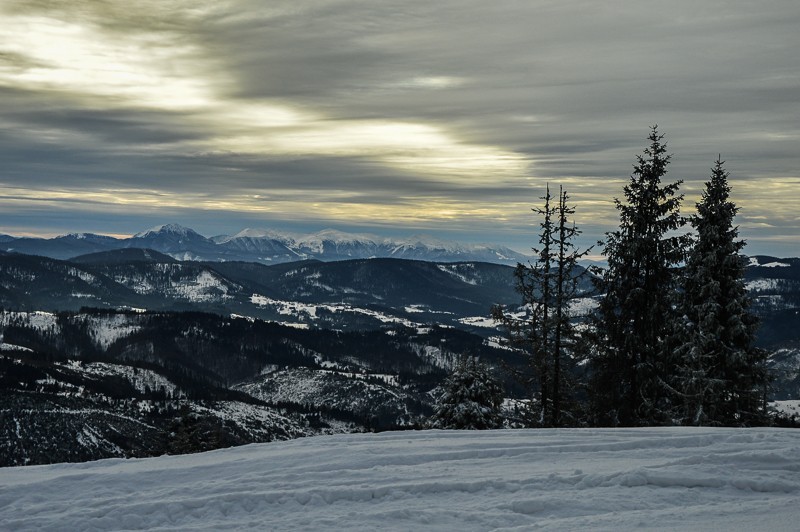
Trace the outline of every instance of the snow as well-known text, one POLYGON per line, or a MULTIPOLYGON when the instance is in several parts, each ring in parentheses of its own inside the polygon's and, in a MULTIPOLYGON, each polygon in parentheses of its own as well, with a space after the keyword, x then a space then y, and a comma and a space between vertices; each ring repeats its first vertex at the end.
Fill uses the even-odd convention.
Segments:
MULTIPOLYGON (((427 313, 432 314, 451 315, 455 314, 453 312, 445 311, 434 310, 427 305, 417 304, 413 304, 415 305, 405 306, 404 309, 406 313, 427 313)), ((440 324, 439 327, 444 326, 440 324)))
POLYGON ((247 446, 194 455, 125 460, 115 459, 79 464, 7 468, 0 474, 0 523, 7 530, 97 530, 101 529, 238 530, 527 530, 538 528, 561 530, 627 530, 635 528, 667 530, 797 530, 800 483, 800 431, 788 429, 652 428, 644 429, 577 429, 397 432, 327 436, 247 446))
POLYGON ((580 298, 575 298, 568 301, 568 314, 572 317, 584 317, 588 316, 598 308, 599 304, 598 300, 590 297, 582 297, 580 298))
POLYGON ((69 267, 66 272, 69 276, 76 277, 80 279, 88 284, 97 284, 97 278, 93 275, 89 273, 78 269, 73 267, 69 267))
MULTIPOLYGON (((449 274, 461 281, 465 283, 473 286, 477 285, 477 281, 475 279, 471 279, 459 271, 459 265, 444 265, 440 264, 436 267, 441 271, 449 274)), ((474 269, 474 265, 460 265, 463 266, 472 266, 472 269, 474 269)))
POLYGON ((774 279, 758 279, 747 282, 745 286, 748 291, 760 291, 773 290, 777 289, 778 285, 778 280, 774 279))
POLYGON ((132 238, 140 238, 150 236, 154 236, 163 233, 167 233, 185 237, 191 235, 196 234, 196 232, 190 228, 172 223, 174 224, 165 224, 156 226, 144 231, 135 234, 132 238))
POLYGON ((88 375, 105 376, 117 376, 127 379, 139 392, 144 393, 148 388, 153 391, 163 389, 170 397, 180 397, 184 395, 175 384, 160 374, 151 370, 124 365, 100 362, 86 362, 75 360, 71 360, 65 363, 56 363, 59 365, 72 368, 88 375))
POLYGON ((172 289, 176 296, 194 302, 204 302, 230 298, 228 287, 223 279, 206 270, 202 270, 194 279, 185 279, 180 282, 172 284, 172 289))
POLYGON ((515 349, 509 345, 507 339, 502 337, 497 336, 493 336, 486 339, 483 343, 488 346, 497 349, 501 349, 509 351, 515 351, 515 349))
POLYGON ((147 308, 142 308, 127 306, 121 306, 123 307, 118 307, 117 311, 128 311, 133 312, 139 314, 143 314, 147 312, 147 308))
POLYGON ((0 325, 5 326, 11 325, 15 320, 19 320, 28 327, 41 332, 52 332, 59 335, 60 331, 57 321, 56 315, 52 313, 43 311, 23 312, 6 312, 0 313, 0 325))
POLYGON ((33 353, 32 349, 26 347, 8 343, 2 342, 0 345, 0 351, 12 351, 25 352, 29 352, 33 353))
MULTIPOLYGON (((344 408, 354 412, 364 412, 372 409, 377 405, 391 405, 396 408, 401 409, 407 396, 395 388, 399 385, 399 376, 390 374, 368 373, 353 369, 345 370, 341 365, 331 361, 326 361, 321 364, 328 369, 293 368, 267 373, 265 377, 237 385, 234 389, 242 391, 259 399, 272 403, 288 402, 299 404, 344 408)), ((353 432, 354 428, 350 426, 347 432, 353 432)))
POLYGON ((301 246, 317 252, 322 252, 324 244, 327 242, 337 245, 357 245, 374 246, 383 239, 371 234, 362 234, 348 233, 333 229, 326 229, 316 233, 299 237, 297 243, 301 246))
POLYGON ((290 327, 298 329, 302 329, 306 330, 309 329, 309 325, 304 323, 283 322, 279 322, 279 324, 283 326, 290 327))
POLYGON ((187 251, 182 253, 168 253, 166 254, 177 260, 186 262, 189 261, 199 261, 203 259, 200 256, 191 252, 187 251))
POLYGON ((269 230, 246 228, 241 231, 229 239, 243 238, 268 239, 277 240, 283 242, 289 242, 293 240, 290 235, 269 230))
POLYGON ((753 267, 779 268, 782 267, 789 267, 792 265, 778 261, 769 262, 769 263, 760 264, 756 257, 750 257, 748 262, 748 266, 753 267))
POLYGON ((293 301, 276 300, 257 294, 253 294, 250 298, 251 303, 260 307, 274 307, 279 314, 283 315, 299 317, 304 315, 311 319, 317 319, 317 307, 327 307, 324 305, 316 305, 293 301))
POLYGON ((456 367, 459 357, 459 355, 442 349, 442 347, 437 347, 429 345, 415 344, 410 344, 411 347, 417 355, 433 364, 435 366, 450 371, 456 367))
POLYGON ((491 328, 497 328, 498 322, 491 317, 477 316, 473 317, 468 317, 457 319, 462 324, 476 327, 491 328))
POLYGON ((452 253, 457 253, 467 251, 467 246, 457 243, 443 240, 424 234, 414 235, 407 238, 392 242, 395 247, 393 253, 401 251, 405 249, 416 249, 439 250, 452 253))
POLYGON ((99 347, 104 350, 107 350, 109 346, 118 340, 124 338, 133 334, 140 330, 141 326, 135 323, 137 318, 123 314, 116 314, 114 315, 86 316, 85 320, 89 328, 89 333, 99 347))
POLYGON ((99 299, 96 295, 84 293, 74 292, 70 293, 70 297, 74 298, 85 299, 99 299))
POLYGON ((412 328, 419 325, 402 317, 390 316, 374 310, 357 307, 346 304, 311 304, 294 301, 277 300, 258 294, 253 294, 250 298, 251 303, 262 308, 271 307, 280 315, 291 316, 301 319, 318 320, 317 311, 322 310, 332 313, 342 313, 342 312, 365 315, 382 323, 397 324, 412 328))
POLYGON ((769 406, 773 409, 788 416, 796 416, 800 417, 800 400, 783 400, 781 401, 774 401, 769 403, 769 406))

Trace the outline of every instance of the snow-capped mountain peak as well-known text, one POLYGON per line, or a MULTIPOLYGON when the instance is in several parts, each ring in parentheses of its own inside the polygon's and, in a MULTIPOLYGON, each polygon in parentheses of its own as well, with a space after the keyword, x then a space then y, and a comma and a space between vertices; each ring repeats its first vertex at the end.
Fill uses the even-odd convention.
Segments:
POLYGON ((150 248, 180 260, 260 262, 274 264, 305 259, 328 261, 368 258, 393 258, 445 262, 479 261, 509 263, 524 261, 527 257, 502 246, 463 244, 420 234, 405 238, 382 237, 367 233, 350 233, 330 228, 311 234, 299 234, 247 227, 232 236, 220 235, 208 238, 187 227, 174 223, 155 226, 126 239, 85 233, 79 233, 47 239, 0 237, 0 250, 43 255, 63 259, 121 248, 150 248))
POLYGON ((462 252, 466 250, 464 246, 460 244, 443 240, 426 234, 418 234, 396 242, 396 248, 420 248, 436 250, 441 250, 451 252, 462 252))
POLYGON ((220 243, 227 242, 236 239, 248 238, 251 239, 262 239, 275 240, 282 243, 290 243, 295 241, 295 236, 290 234, 266 229, 250 228, 245 228, 234 235, 220 240, 220 243))
POLYGON ((274 233, 270 231, 261 229, 249 228, 245 228, 231 237, 232 238, 271 238, 274 233))
POLYGON ((153 236, 167 234, 184 237, 198 235, 198 233, 192 229, 178 224, 170 223, 172 224, 165 224, 156 226, 142 232, 135 234, 132 238, 141 238, 149 236, 153 236))
POLYGON ((73 232, 61 236, 55 237, 54 241, 55 240, 68 240, 100 242, 111 242, 115 240, 113 237, 106 236, 93 233, 79 232, 73 232))
POLYGON ((298 242, 302 244, 309 245, 324 242, 332 242, 336 244, 348 244, 367 243, 373 245, 383 240, 376 236, 371 234, 363 234, 349 233, 329 228, 300 238, 298 242))

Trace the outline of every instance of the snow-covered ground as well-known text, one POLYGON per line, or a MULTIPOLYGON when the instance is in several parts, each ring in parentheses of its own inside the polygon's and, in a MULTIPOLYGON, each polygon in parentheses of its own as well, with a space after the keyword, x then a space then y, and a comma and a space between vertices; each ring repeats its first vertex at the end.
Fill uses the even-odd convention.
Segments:
POLYGON ((768 404, 770 407, 783 414, 789 416, 800 416, 800 400, 784 400, 780 401, 774 401, 768 404))
POLYGON ((471 432, 435 431, 340 435, 254 445, 195 455, 4 469, 0 472, 0 528, 11 530, 251 529, 256 530, 536 530, 628 530, 633 528, 667 530, 796 530, 800 519, 800 431, 788 429, 655 428, 651 429, 569 429, 471 432))
MULTIPOLYGON (((348 304, 311 304, 294 301, 275 300, 258 294, 253 294, 250 298, 251 303, 260 307, 273 307, 279 314, 302 319, 319 320, 318 311, 323 310, 332 313, 351 313, 369 316, 383 323, 398 324, 412 328, 420 325, 404 318, 387 315, 377 311, 364 308, 354 307, 348 304)), ((293 326, 293 323, 281 322, 282 325, 293 326)))

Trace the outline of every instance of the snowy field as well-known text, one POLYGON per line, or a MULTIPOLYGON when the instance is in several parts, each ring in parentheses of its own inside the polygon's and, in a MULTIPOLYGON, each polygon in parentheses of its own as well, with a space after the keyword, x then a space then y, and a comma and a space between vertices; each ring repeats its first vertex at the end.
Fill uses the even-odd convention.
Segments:
POLYGON ((656 428, 652 429, 581 429, 468 432, 432 431, 330 436, 248 446, 195 455, 0 469, 0 530, 213 530, 236 529, 273 530, 529 530, 539 528, 551 530, 797 530, 800 526, 800 429, 756 429, 656 428))

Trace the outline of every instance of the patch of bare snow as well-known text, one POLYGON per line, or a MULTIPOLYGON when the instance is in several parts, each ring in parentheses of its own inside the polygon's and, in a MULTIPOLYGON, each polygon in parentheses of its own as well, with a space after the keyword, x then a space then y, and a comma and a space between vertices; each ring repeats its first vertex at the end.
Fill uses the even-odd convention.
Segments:
POLYGON ((194 279, 187 281, 183 281, 173 284, 172 289, 177 296, 193 302, 204 302, 214 300, 219 298, 226 299, 230 298, 228 286, 218 277, 207 271, 201 271, 194 279))
POLYGON ((769 403, 769 407, 780 413, 784 414, 788 416, 796 416, 800 417, 800 400, 783 400, 779 401, 774 401, 769 403))
POLYGON ((98 297, 94 295, 86 293, 72 292, 69 297, 77 298, 90 299, 95 299, 98 297))
MULTIPOLYGON (((438 264, 437 267, 440 271, 447 273, 463 282, 467 284, 473 285, 477 285, 477 281, 475 279, 471 279, 462 273, 458 271, 458 265, 450 265, 438 264)), ((472 266, 470 265, 462 265, 465 266, 472 266)))
POLYGON ((157 391, 162 389, 170 396, 176 398, 183 397, 184 393, 180 391, 174 383, 162 375, 151 370, 129 366, 100 362, 85 362, 72 360, 66 363, 74 369, 90 375, 105 376, 116 376, 121 377, 128 381, 139 393, 145 393, 148 389, 152 391, 157 391))
POLYGON ((499 325, 496 320, 489 316, 477 316, 473 317, 468 317, 457 319, 462 324, 476 327, 491 328, 495 328, 499 325))
POLYGON ((32 349, 26 347, 8 343, 2 342, 0 345, 0 351, 8 351, 29 352, 33 352, 32 349))
POLYGON ((86 316, 86 321, 89 326, 89 334, 100 348, 104 350, 119 339, 126 337, 142 329, 131 317, 125 314, 112 314, 114 315, 86 316))
POLYGON ((775 290, 778 286, 778 280, 774 279, 755 279, 757 280, 750 281, 746 283, 746 289, 750 291, 758 291, 775 290))
POLYGON ((16 321, 21 321, 28 327, 35 329, 40 332, 51 332, 55 334, 60 334, 60 328, 57 323, 57 318, 55 314, 48 312, 41 311, 25 312, 15 312, 4 312, 0 313, 0 325, 7 326, 16 321))
POLYGON ((280 325, 294 328, 298 329, 302 329, 306 330, 309 329, 309 324, 305 323, 285 322, 279 322, 280 325))
POLYGON ((95 284, 97 280, 95 276, 89 273, 79 269, 72 267, 67 269, 67 274, 73 277, 77 277, 88 284, 95 284))
POLYGON ((306 316, 313 320, 319 319, 317 313, 320 309, 332 313, 346 312, 365 315, 384 323, 400 324, 409 327, 414 327, 419 325, 402 317, 390 316, 374 310, 357 307, 342 303, 338 304, 311 304, 294 301, 275 300, 258 294, 253 294, 250 299, 251 303, 261 307, 273 307, 280 315, 294 316, 300 318, 306 316))
POLYGON ((572 317, 583 317, 587 316, 597 309, 599 305, 598 301, 593 298, 587 297, 585 298, 576 298, 569 300, 567 313, 572 317))
POLYGON ((514 351, 514 348, 508 345, 507 340, 501 337, 497 336, 493 336, 484 340, 484 344, 497 349, 501 349, 509 351, 514 351))

